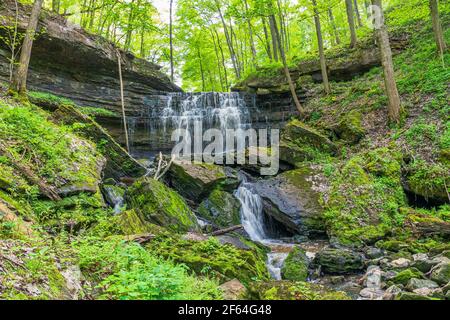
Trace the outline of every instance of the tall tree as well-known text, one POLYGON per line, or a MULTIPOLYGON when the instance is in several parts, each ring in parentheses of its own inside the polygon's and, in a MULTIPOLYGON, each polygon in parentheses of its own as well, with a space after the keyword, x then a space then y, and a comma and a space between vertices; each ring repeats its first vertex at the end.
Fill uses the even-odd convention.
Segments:
POLYGON ((171 77, 171 81, 174 82, 174 63, 173 44, 173 0, 170 0, 170 18, 169 27, 170 47, 170 61, 171 77))
POLYGON ((356 0, 354 0, 354 8, 357 19, 358 25, 360 27, 364 26, 363 25, 359 9, 358 1, 356 0))
POLYGON ((35 0, 31 13, 29 21, 23 42, 18 66, 14 75, 13 78, 10 89, 15 92, 17 92, 22 95, 26 95, 27 85, 27 79, 30 60, 33 42, 38 24, 39 18, 43 3, 43 0, 35 0))
POLYGON ((350 47, 353 48, 356 46, 357 42, 357 38, 355 25, 353 8, 352 1, 353 0, 345 0, 347 17, 350 33, 351 38, 350 47))
POLYGON ((336 44, 339 45, 341 42, 339 34, 334 17, 333 12, 331 7, 326 11, 328 11, 328 15, 330 24, 334 34, 336 44))
POLYGON ((256 50, 253 35, 253 31, 251 22, 251 18, 249 14, 249 8, 248 1, 246 0, 244 0, 245 10, 246 14, 246 18, 248 26, 249 34, 249 38, 251 49, 252 57, 253 61, 253 65, 256 66, 256 50))
POLYGON ((400 103, 400 99, 395 78, 391 47, 390 46, 389 37, 385 23, 382 5, 382 0, 372 0, 372 5, 373 15, 375 18, 375 28, 384 74, 385 89, 388 97, 388 117, 390 122, 398 124, 400 121, 400 112, 401 108, 400 103))
POLYGON ((52 0, 52 11, 56 13, 59 13, 60 11, 60 4, 61 0, 52 0))
POLYGON ((313 7, 314 13, 314 18, 318 43, 318 45, 320 60, 321 70, 324 88, 326 94, 330 94, 331 90, 328 78, 327 67, 325 55, 324 50, 323 39, 320 18, 316 0, 312 0, 313 7))
POLYGON ((297 95, 295 86, 292 80, 288 66, 286 57, 281 41, 280 33, 279 33, 276 21, 275 15, 272 13, 269 18, 272 22, 276 39, 277 39, 278 49, 280 51, 280 55, 283 63, 285 75, 288 82, 291 93, 296 107, 299 113, 302 115, 304 114, 304 110, 299 100, 297 95))
POLYGON ((444 54, 446 50, 446 44, 444 39, 442 26, 440 20, 439 11, 438 0, 429 0, 429 4, 431 15, 434 33, 437 49, 443 64, 444 64, 444 54))

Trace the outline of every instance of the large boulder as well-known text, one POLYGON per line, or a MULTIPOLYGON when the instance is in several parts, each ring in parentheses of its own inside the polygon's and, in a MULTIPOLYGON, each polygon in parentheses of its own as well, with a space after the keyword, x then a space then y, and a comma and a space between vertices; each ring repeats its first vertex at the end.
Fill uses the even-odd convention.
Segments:
POLYGON ((431 279, 439 284, 444 285, 450 282, 450 263, 448 262, 442 262, 433 268, 430 277, 431 279))
POLYGON ((306 282, 284 281, 274 281, 264 282, 261 281, 257 282, 253 282, 249 285, 247 298, 257 300, 351 300, 344 292, 334 291, 320 285, 306 282))
POLYGON ((202 199, 209 195, 207 194, 220 184, 225 182, 227 178, 224 168, 216 165, 203 163, 196 163, 186 160, 179 159, 173 162, 169 170, 167 177, 169 184, 183 196, 188 199, 195 202, 200 203, 202 199))
POLYGON ((126 197, 127 202, 130 208, 140 214, 148 221, 167 228, 177 232, 182 232, 194 230, 199 230, 197 219, 182 197, 173 190, 160 182, 150 178, 144 178, 135 182, 128 190, 126 197))
POLYGON ((328 247, 318 252, 314 260, 315 265, 320 266, 323 272, 329 274, 348 274, 357 273, 361 272, 364 268, 364 257, 359 253, 352 251, 348 249, 342 249, 332 248, 328 247))
POLYGON ((259 180, 253 184, 256 192, 263 198, 264 212, 282 224, 289 230, 297 234, 313 235, 324 232, 325 228, 322 217, 323 210, 320 204, 321 175, 313 169, 308 167, 286 172, 276 177, 265 180, 259 180))
POLYGON ((285 261, 283 266, 281 270, 281 275, 283 280, 300 281, 306 281, 308 277, 308 270, 309 260, 306 255, 305 251, 298 247, 295 247, 289 254, 285 261))
POLYGON ((280 159, 290 164, 295 166, 304 161, 314 159, 318 153, 322 153, 335 154, 337 151, 337 147, 325 136, 316 130, 297 120, 293 120, 287 124, 282 133, 280 144, 280 159))
POLYGON ((234 226, 240 224, 240 211, 241 205, 239 201, 231 194, 220 189, 215 189, 209 196, 208 198, 201 203, 197 211, 199 215, 203 218, 219 227, 223 227, 224 228, 234 226))

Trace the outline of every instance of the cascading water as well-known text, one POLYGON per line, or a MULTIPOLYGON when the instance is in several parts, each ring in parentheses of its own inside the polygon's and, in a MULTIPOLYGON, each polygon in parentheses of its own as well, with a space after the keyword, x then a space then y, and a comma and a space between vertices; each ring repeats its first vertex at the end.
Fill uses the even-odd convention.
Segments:
POLYGON ((246 232, 252 240, 260 242, 272 248, 272 252, 269 253, 267 259, 267 267, 272 277, 276 280, 281 280, 281 269, 285 260, 288 256, 289 250, 285 250, 287 246, 290 250, 290 246, 275 240, 271 239, 267 234, 265 227, 263 207, 263 202, 261 197, 253 191, 252 183, 248 182, 245 176, 241 176, 242 181, 241 185, 235 193, 235 197, 241 202, 241 222, 246 232))

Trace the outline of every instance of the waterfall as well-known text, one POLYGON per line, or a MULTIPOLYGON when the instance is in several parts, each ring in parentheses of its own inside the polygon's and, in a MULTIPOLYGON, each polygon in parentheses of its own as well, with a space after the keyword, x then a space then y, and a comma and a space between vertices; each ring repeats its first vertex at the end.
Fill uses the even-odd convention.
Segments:
POLYGON ((235 193, 236 198, 241 202, 241 222, 245 230, 252 240, 257 241, 262 241, 267 239, 267 238, 264 226, 264 217, 262 200, 260 196, 252 191, 251 184, 244 179, 241 185, 235 193))

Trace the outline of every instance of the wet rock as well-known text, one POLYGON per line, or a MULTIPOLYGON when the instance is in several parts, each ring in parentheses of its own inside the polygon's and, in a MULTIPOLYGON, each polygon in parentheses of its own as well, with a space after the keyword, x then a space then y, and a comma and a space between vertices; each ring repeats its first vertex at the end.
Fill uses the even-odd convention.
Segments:
POLYGON ((320 198, 320 188, 321 178, 320 174, 313 169, 308 167, 285 172, 279 176, 265 180, 260 180, 254 183, 255 191, 263 198, 264 212, 282 224, 289 230, 295 234, 310 235, 323 234, 325 230, 325 227, 322 215, 323 209, 319 202, 320 198), (300 198, 299 194, 303 195, 300 198))
POLYGON ((412 278, 414 279, 410 279, 406 286, 406 288, 410 291, 414 291, 414 290, 423 288, 434 289, 439 288, 439 286, 436 282, 429 280, 420 279, 412 278))
POLYGON ((363 301, 364 300, 382 300, 384 296, 385 292, 382 290, 378 288, 366 288, 362 290, 361 290, 359 294, 363 301))
POLYGON ((321 270, 325 273, 332 274, 346 274, 357 273, 362 271, 364 267, 364 260, 363 256, 359 253, 346 249, 325 248, 317 254, 314 260, 314 264, 321 266, 321 270))
POLYGON ((128 190, 126 197, 127 204, 145 219, 145 220, 158 225, 166 227, 174 231, 180 232, 191 231, 195 231, 199 230, 197 219, 182 197, 159 181, 149 178, 144 178, 135 182, 128 190))
POLYGON ((288 123, 282 133, 280 144, 280 159, 292 165, 296 166, 305 161, 313 159, 316 156, 317 152, 321 152, 331 154, 335 154, 337 151, 337 147, 325 136, 316 130, 297 120, 294 120, 288 123))
POLYGON ((69 266, 66 270, 62 271, 61 274, 64 278, 66 282, 66 286, 70 296, 73 300, 77 300, 81 297, 80 296, 83 291, 82 280, 82 274, 80 268, 77 266, 69 266))
POLYGON ((441 285, 446 285, 449 281, 450 283, 450 263, 448 262, 441 262, 441 263, 437 265, 432 269, 430 277, 431 279, 441 285))
POLYGON ((414 260, 411 265, 412 266, 425 273, 429 272, 431 269, 436 263, 430 260, 427 254, 420 253, 418 254, 413 255, 413 260, 414 260))
POLYGON ((379 289, 381 288, 382 270, 377 266, 369 266, 369 267, 364 278, 365 278, 365 286, 368 288, 375 289, 379 289))
POLYGON ((366 249, 365 254, 368 259, 378 259, 384 256, 384 251, 381 249, 374 247, 370 247, 366 249))
POLYGON ((402 286, 394 285, 392 286, 391 286, 387 289, 386 290, 383 296, 383 300, 392 300, 398 295, 402 292, 402 286))
POLYGON ((442 299, 445 297, 442 292, 442 290, 438 288, 434 289, 430 288, 427 288, 423 287, 425 288, 420 288, 413 290, 413 293, 423 296, 436 298, 438 299, 442 299))
POLYGON ((233 280, 227 282, 219 286, 219 288, 223 293, 223 298, 226 300, 238 300, 243 299, 243 298, 246 294, 247 290, 245 286, 238 280, 237 279, 233 279, 233 280))
POLYGON ((118 186, 110 184, 108 185, 103 184, 101 189, 107 203, 114 209, 114 213, 117 214, 121 213, 125 208, 124 204, 124 200, 125 190, 122 188, 118 186))
POLYGON ((283 266, 281 270, 281 275, 283 280, 300 281, 306 281, 308 277, 308 272, 309 260, 306 255, 305 251, 298 247, 295 247, 289 254, 285 261, 283 266))
POLYGON ((205 219, 220 227, 224 228, 234 226, 240 224, 240 211, 241 205, 239 201, 231 194, 220 189, 215 189, 209 196, 208 198, 201 203, 197 211, 200 216, 205 219))
POLYGON ((251 249, 245 242, 244 243, 240 237, 231 235, 222 235, 216 237, 222 245, 223 244, 229 244, 239 249, 244 250, 249 250, 251 249))
POLYGON ((200 203, 203 198, 207 197, 209 193, 213 190, 220 184, 226 181, 227 177, 223 167, 204 163, 195 163, 185 160, 176 160, 171 166, 167 175, 168 180, 170 185, 184 197, 195 202, 200 203))

